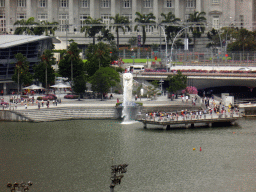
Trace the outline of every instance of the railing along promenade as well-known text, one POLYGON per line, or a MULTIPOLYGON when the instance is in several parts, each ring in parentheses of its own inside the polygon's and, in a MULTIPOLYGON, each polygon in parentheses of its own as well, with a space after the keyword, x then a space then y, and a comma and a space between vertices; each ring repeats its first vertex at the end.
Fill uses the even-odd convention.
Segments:
MULTIPOLYGON (((190 124, 193 128, 195 123, 204 123, 211 127, 213 123, 229 123, 233 124, 237 119, 241 117, 241 116, 240 112, 227 112, 225 113, 218 113, 220 114, 215 113, 209 114, 210 113, 204 114, 191 114, 182 115, 166 116, 146 116, 146 114, 137 115, 137 116, 136 120, 141 122, 144 124, 144 128, 147 128, 147 124, 152 124, 166 126, 168 130, 171 126, 169 125, 185 124, 185 127, 188 128, 190 124)), ((172 113, 167 113, 170 114, 172 113)))

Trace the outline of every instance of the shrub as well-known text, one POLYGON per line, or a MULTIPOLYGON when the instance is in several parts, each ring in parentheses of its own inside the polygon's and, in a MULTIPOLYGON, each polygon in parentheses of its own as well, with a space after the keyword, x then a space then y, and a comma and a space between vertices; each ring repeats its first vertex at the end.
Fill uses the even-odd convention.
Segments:
POLYGON ((40 96, 36 98, 38 99, 36 100, 40 100, 40 102, 43 98, 40 96))
POLYGON ((67 99, 78 99, 80 97, 77 95, 65 95, 64 98, 67 99))
POLYGON ((185 93, 192 94, 198 94, 198 91, 196 87, 192 86, 188 86, 188 87, 185 88, 187 89, 182 90, 182 93, 185 94, 185 93))

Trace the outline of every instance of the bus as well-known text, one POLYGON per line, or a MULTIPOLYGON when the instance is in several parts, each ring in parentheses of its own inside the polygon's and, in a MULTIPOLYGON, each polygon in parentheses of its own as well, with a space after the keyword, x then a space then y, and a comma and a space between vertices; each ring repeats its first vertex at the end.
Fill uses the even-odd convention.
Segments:
POLYGON ((136 73, 144 72, 145 68, 144 70, 144 65, 132 65, 127 68, 127 72, 136 73))

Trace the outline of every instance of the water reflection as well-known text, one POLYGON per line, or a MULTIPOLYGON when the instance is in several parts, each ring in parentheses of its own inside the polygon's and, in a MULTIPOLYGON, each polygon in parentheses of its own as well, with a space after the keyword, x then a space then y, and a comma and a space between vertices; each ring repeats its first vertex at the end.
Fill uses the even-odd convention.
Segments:
POLYGON ((12 123, 0 122, 0 163, 1 167, 0 182, 0 191, 8 191, 6 187, 7 182, 22 181, 33 181, 34 185, 29 190, 38 192, 53 191, 108 191, 110 182, 110 167, 114 156, 113 163, 129 163, 128 170, 124 177, 120 186, 116 186, 115 190, 124 192, 151 191, 236 191, 255 191, 256 175, 255 171, 256 163, 255 127, 256 119, 241 119, 236 126, 207 128, 203 126, 195 129, 180 129, 164 130, 159 127, 153 127, 147 130, 143 129, 143 124, 139 123, 124 125, 119 121, 112 120, 98 121, 91 120, 63 121, 44 123, 12 123), (202 152, 198 151, 201 146, 202 152))

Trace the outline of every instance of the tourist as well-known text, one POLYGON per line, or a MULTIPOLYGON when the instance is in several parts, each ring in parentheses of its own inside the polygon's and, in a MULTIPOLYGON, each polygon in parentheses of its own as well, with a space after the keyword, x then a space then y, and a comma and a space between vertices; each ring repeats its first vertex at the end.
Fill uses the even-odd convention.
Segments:
POLYGON ((25 109, 27 109, 27 104, 25 102, 25 109))
POLYGON ((40 102, 38 102, 38 108, 40 111, 40 102))

